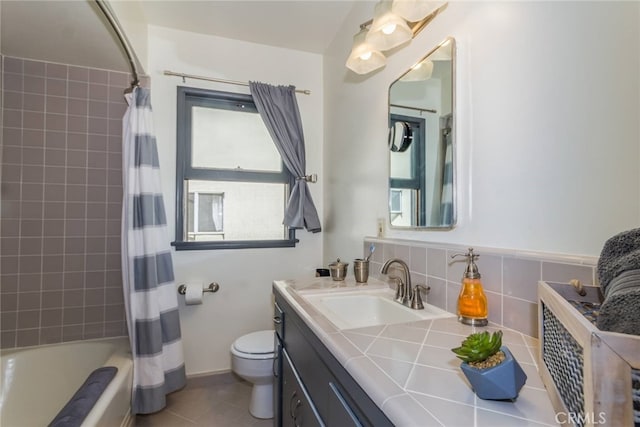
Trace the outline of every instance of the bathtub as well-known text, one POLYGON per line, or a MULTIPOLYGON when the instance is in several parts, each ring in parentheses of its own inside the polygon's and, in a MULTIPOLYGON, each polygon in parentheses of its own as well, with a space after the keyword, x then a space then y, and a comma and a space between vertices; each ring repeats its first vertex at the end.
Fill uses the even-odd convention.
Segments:
POLYGON ((6 350, 1 352, 0 426, 4 427, 47 426, 73 395, 93 370, 102 366, 115 366, 119 370, 84 421, 83 426, 104 426, 112 427, 133 425, 133 419, 130 415, 131 388, 132 380, 132 364, 128 338, 107 339, 73 342, 61 344, 6 350))

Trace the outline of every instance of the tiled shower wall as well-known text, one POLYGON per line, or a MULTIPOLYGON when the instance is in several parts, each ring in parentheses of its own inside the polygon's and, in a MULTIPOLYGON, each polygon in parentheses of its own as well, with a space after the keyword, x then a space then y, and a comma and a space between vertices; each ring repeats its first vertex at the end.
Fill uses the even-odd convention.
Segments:
MULTIPOLYGON (((571 256, 526 252, 513 252, 497 249, 476 247, 473 252, 480 255, 476 263, 480 272, 484 291, 488 300, 490 321, 521 332, 534 337, 538 335, 537 285, 540 280, 555 282, 568 282, 573 279, 577 279, 587 286, 595 283, 597 258, 571 256)), ((379 274, 383 262, 391 258, 400 258, 410 265, 412 284, 426 284, 431 287, 427 300, 431 304, 451 312, 455 313, 463 275, 466 265, 466 259, 461 257, 451 259, 452 254, 467 253, 468 246, 440 245, 417 241, 371 238, 365 238, 364 249, 366 255, 372 242, 376 245, 370 270, 375 275, 379 274)))
POLYGON ((4 57, 2 68, 2 106, 3 120, 2 147, 0 289, 1 316, 0 323, 2 349, 84 339, 126 335, 120 264, 120 224, 122 191, 121 162, 122 117, 126 108, 122 92, 128 85, 128 74, 124 73, 9 57, 4 57))

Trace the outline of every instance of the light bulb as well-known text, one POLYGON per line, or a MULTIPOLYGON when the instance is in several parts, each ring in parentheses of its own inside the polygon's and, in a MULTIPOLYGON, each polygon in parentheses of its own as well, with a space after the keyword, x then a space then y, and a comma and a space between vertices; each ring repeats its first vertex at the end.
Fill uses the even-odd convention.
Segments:
POLYGON ((366 51, 359 56, 361 60, 365 61, 370 59, 372 55, 372 52, 370 51, 366 51))
POLYGON ((382 32, 387 35, 388 35, 392 34, 395 30, 396 28, 396 24, 394 23, 392 23, 387 25, 382 28, 382 32))

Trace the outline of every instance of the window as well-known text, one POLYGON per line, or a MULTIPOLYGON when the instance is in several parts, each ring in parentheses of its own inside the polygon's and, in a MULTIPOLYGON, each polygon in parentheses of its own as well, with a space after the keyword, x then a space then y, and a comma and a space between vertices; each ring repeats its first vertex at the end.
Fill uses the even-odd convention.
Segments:
POLYGON ((283 162, 260 116, 250 95, 178 87, 176 219, 176 238, 173 244, 178 250, 191 249, 215 249, 261 247, 286 247, 295 246, 296 241, 294 232, 283 225, 284 211, 293 179, 283 162))
POLYGON ((224 239, 223 228, 223 202, 224 194, 216 193, 189 192, 188 197, 187 210, 188 216, 187 223, 188 241, 207 240, 211 240, 210 236, 217 236, 224 239))
POLYGON ((390 189, 390 213, 395 214, 403 214, 403 206, 402 201, 403 199, 402 194, 403 194, 402 190, 394 189, 390 189))
POLYGON ((425 161, 424 137, 425 119, 395 114, 391 114, 390 118, 392 127, 396 122, 405 122, 411 126, 413 138, 411 145, 404 152, 390 152, 390 186, 389 199, 390 221, 393 226, 418 226, 425 225, 425 206, 426 202, 424 165, 425 161))

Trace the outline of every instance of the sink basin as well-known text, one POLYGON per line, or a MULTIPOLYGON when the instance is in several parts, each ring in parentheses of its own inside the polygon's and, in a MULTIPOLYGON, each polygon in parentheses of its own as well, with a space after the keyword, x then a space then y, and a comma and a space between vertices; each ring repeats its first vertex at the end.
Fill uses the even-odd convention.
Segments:
POLYGON ((340 329, 349 329, 388 324, 393 324, 448 317, 452 317, 453 315, 432 305, 426 304, 424 310, 413 310, 398 303, 393 300, 393 291, 385 289, 377 290, 337 292, 327 292, 320 294, 307 294, 301 293, 304 299, 312 305, 340 329))

